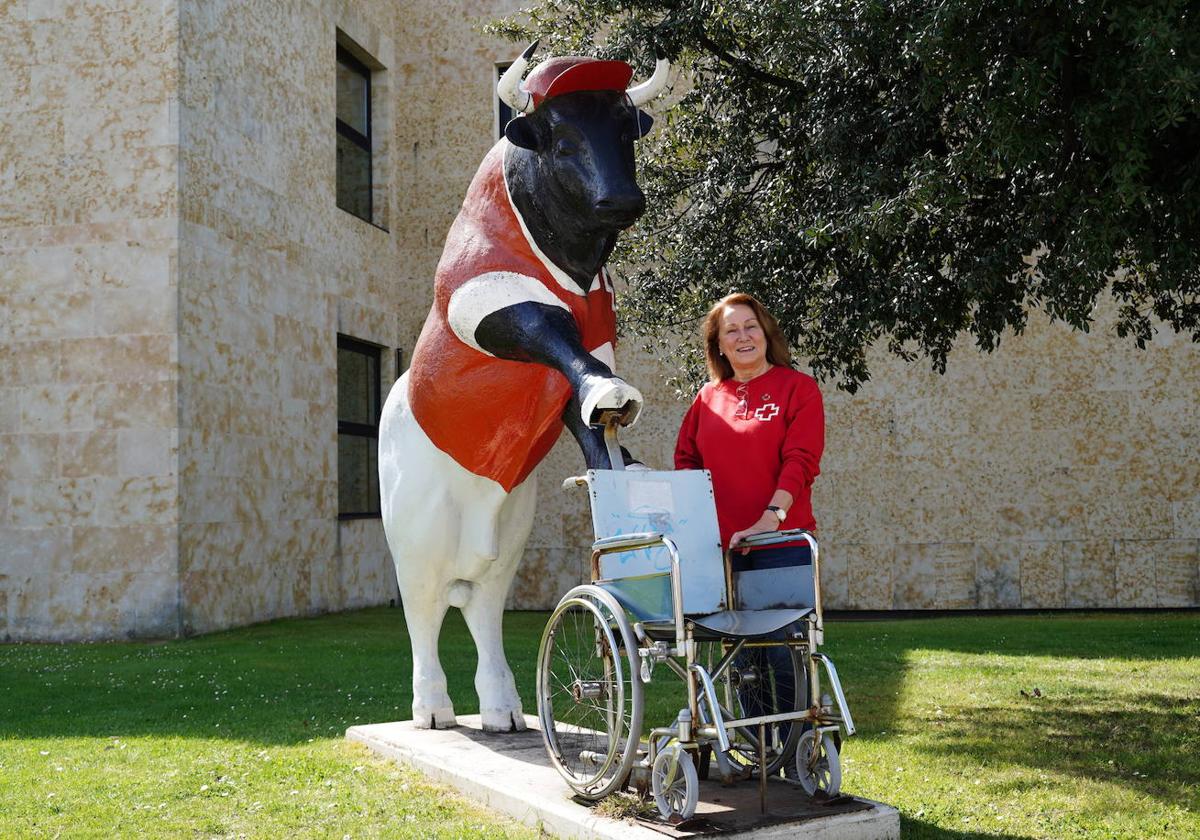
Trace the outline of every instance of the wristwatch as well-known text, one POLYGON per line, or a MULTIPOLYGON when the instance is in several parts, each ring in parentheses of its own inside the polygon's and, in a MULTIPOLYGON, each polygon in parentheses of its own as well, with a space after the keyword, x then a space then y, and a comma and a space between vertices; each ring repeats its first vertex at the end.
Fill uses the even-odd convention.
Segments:
POLYGON ((769 505, 765 510, 772 512, 778 519, 781 524, 786 520, 787 512, 779 506, 773 505, 769 505))

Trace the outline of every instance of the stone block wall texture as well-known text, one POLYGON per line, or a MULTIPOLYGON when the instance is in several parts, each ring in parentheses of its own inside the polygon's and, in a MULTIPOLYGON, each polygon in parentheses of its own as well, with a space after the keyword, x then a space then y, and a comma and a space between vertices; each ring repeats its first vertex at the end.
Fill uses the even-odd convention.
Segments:
POLYGON ((339 331, 383 346, 385 389, 395 377, 394 348, 403 346, 399 316, 416 290, 394 238, 385 230, 390 220, 392 94, 398 9, 384 2, 151 2, 78 4, 21 0, 0 4, 0 104, 6 128, 0 142, 0 638, 59 639, 178 635, 274 617, 388 602, 396 593, 379 521, 338 522, 336 515, 336 341, 339 331), (374 57, 381 70, 376 80, 377 227, 337 210, 334 194, 334 66, 339 37, 374 57))
MULTIPOLYGON (((0 4, 0 452, 0 638, 97 638, 202 632, 268 618, 383 603, 397 596, 379 520, 337 521, 336 335, 342 333, 383 346, 385 390, 396 375, 393 348, 409 355, 432 299, 431 282, 445 236, 479 161, 495 139, 494 67, 521 49, 479 34, 481 21, 517 9, 517 1, 389 4, 375 0, 152 0, 121 4, 21 0, 0 4), (373 65, 376 226, 336 208, 334 162, 335 48, 339 37, 373 65)), ((872 381, 853 397, 825 387, 829 444, 813 496, 823 539, 827 604, 848 609, 1131 607, 1200 605, 1200 462, 1196 458, 1200 348, 1168 333, 1142 352, 1113 339, 1104 310, 1090 336, 1037 320, 990 357, 959 349, 944 376, 876 354, 872 381)), ((538 519, 509 606, 545 609, 585 574, 590 526, 584 498, 558 490, 562 478, 583 469, 575 443, 566 434, 540 469, 538 519)), ((662 382, 667 370, 628 336, 618 351, 619 371, 647 395, 648 410, 623 440, 652 466, 668 466, 683 405, 662 382)))
POLYGON ((179 580, 182 631, 189 634, 276 617, 383 603, 396 597, 394 578, 378 520, 337 520, 337 334, 342 333, 383 347, 384 394, 396 376, 394 349, 405 346, 401 313, 420 306, 419 280, 408 272, 394 210, 404 200, 395 155, 393 86, 402 73, 396 48, 401 7, 375 0, 336 2, 257 0, 183 0, 180 4, 180 187, 179 414, 181 502, 179 580), (336 207, 334 73, 339 39, 372 60, 372 98, 376 195, 374 226, 336 207))
POLYGON ((178 21, 172 4, 31 2, 0 2, 0 227, 0 638, 60 639, 173 634, 177 630, 176 535, 180 510, 178 469, 176 297, 179 283, 177 225, 179 197, 177 166, 178 21))

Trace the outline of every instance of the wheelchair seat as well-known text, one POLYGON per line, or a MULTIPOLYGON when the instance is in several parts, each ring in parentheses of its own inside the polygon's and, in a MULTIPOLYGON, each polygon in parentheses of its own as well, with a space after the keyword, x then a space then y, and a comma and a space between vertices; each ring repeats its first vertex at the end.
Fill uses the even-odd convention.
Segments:
MULTIPOLYGON (((695 629, 694 637, 699 640, 739 639, 744 638, 749 639, 768 636, 802 620, 812 613, 812 608, 801 609, 745 610, 726 610, 708 615, 688 617, 695 629)), ((653 641, 674 639, 674 622, 670 620, 643 622, 643 630, 653 641)))

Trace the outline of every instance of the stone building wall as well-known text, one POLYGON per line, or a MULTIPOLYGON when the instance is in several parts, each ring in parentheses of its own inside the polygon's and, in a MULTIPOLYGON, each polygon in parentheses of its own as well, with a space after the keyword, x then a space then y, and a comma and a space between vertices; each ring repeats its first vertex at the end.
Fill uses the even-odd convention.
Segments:
POLYGON ((394 575, 378 518, 337 522, 336 337, 340 333, 383 346, 384 395, 396 375, 394 349, 408 359, 432 299, 432 280, 444 239, 480 159, 496 139, 494 67, 517 53, 513 46, 481 35, 479 28, 489 17, 518 8, 516 2, 470 4, 412 3, 399 6, 374 0, 212 1, 181 3, 180 233, 180 587, 183 632, 198 632, 271 617, 389 602, 396 597, 394 575), (339 36, 372 66, 376 223, 374 227, 336 208, 333 128, 335 51, 339 36))
POLYGON ((176 144, 178 72, 177 18, 170 4, 11 2, 0 4, 0 310, 0 637, 53 639, 172 634, 177 630, 176 540, 179 494, 176 460, 176 322, 178 181, 176 144))
POLYGON ((1091 334, 1076 333, 1035 313, 1025 335, 1008 340, 990 357, 963 346, 953 354, 945 377, 879 354, 872 382, 854 397, 827 392, 829 447, 814 498, 828 543, 832 605, 853 609, 1130 607, 1200 606, 1200 463, 1195 456, 1200 428, 1200 347, 1168 332, 1143 352, 1112 335, 1112 313, 1102 306, 1091 334))
MULTIPOLYGON (((337 520, 336 342, 339 332, 382 346, 384 390, 396 376, 394 348, 409 356, 429 306, 441 245, 480 159, 495 140, 494 67, 521 49, 479 34, 480 21, 517 9, 517 1, 397 4, 369 0, 172 0, 137 4, 0 3, 0 459, 0 638, 100 638, 201 632, 273 617, 388 602, 397 595, 379 520, 337 520), (334 167, 335 50, 339 34, 375 66, 376 227, 336 208, 334 167)), ((825 549, 827 602, 849 609, 1200 605, 1199 349, 1181 338, 1163 335, 1144 353, 1110 338, 1105 314, 1087 337, 1038 320, 990 357, 957 350, 945 377, 879 355, 870 382, 854 397, 825 388, 829 445, 813 496, 825 549)), ((583 463, 566 434, 540 469, 537 521, 509 605, 546 608, 584 574, 589 527, 584 498, 557 489, 583 463)), ((683 408, 662 382, 666 370, 627 337, 618 349, 619 371, 647 395, 644 419, 622 439, 651 465, 668 466, 683 408)))
POLYGON ((343 333, 382 347, 383 397, 398 373, 395 349, 408 356, 426 313, 441 242, 479 159, 494 140, 493 65, 511 49, 479 35, 477 25, 494 10, 360 0, 275 2, 180 2, 125 5, 16 2, 0 7, 5 132, 0 145, 0 524, 0 638, 63 639, 187 634, 279 616, 382 603, 396 598, 393 572, 378 519, 337 521, 336 337, 343 333), (376 213, 371 225, 336 208, 334 168, 335 50, 342 42, 372 66, 376 213))
POLYGON ((416 292, 396 236, 393 142, 393 81, 399 72, 395 42, 400 6, 372 0, 338 3, 269 0, 181 1, 180 196, 180 599, 184 632, 200 632, 275 617, 380 603, 395 597, 395 584, 378 520, 337 521, 337 337, 339 332, 381 346, 385 387, 395 379, 395 348, 401 345, 401 314, 416 292), (335 54, 339 37, 348 38, 383 68, 371 75, 376 183, 374 225, 337 208, 335 171, 335 54))

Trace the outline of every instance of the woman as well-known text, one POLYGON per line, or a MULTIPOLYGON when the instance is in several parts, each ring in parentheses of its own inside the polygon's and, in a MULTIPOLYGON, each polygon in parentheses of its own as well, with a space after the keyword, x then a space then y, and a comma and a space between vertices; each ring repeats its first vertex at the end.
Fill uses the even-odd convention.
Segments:
POLYGON ((751 295, 738 293, 725 297, 711 308, 703 324, 706 360, 710 381, 702 387, 682 422, 675 453, 675 469, 707 469, 711 471, 722 544, 733 549, 744 536, 778 530, 786 521, 786 528, 815 529, 810 488, 817 474, 824 443, 824 418, 821 396, 814 378, 792 369, 787 344, 774 317, 751 295))
MULTIPOLYGON (((816 530, 810 495, 824 445, 824 417, 821 396, 814 378, 792 369, 787 344, 774 317, 749 294, 731 294, 715 304, 703 323, 706 360, 710 381, 702 387, 682 422, 675 453, 675 469, 708 469, 711 473, 722 545, 732 549, 745 537, 786 527, 816 530)), ((740 694, 745 716, 791 711, 807 704, 807 682, 802 680, 798 699, 794 658, 784 647, 759 648, 738 658, 737 668, 755 675, 740 694)), ((734 571, 806 565, 811 561, 806 543, 733 553, 734 571)), ((791 726, 785 723, 772 730, 767 766, 773 770, 782 763, 789 776, 795 773, 794 763, 788 759, 791 726)))

